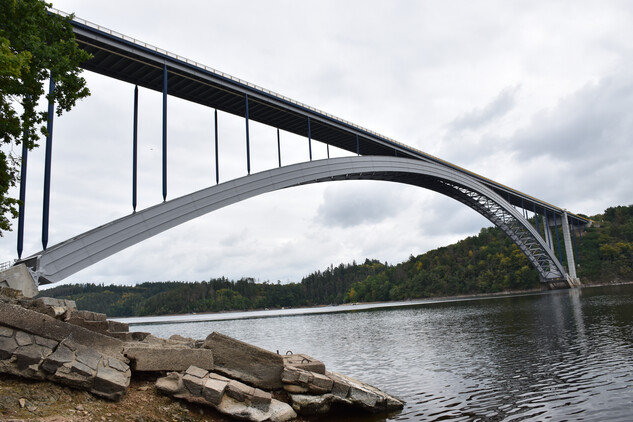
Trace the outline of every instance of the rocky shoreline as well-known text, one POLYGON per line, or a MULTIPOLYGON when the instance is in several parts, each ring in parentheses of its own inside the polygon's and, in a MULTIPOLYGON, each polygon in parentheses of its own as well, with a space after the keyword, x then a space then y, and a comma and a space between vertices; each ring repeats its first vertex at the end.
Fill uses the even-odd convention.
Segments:
POLYGON ((132 378, 152 379, 155 390, 178 401, 182 400, 218 412, 232 420, 283 422, 341 411, 361 414, 392 413, 403 409, 402 401, 360 381, 327 370, 323 363, 305 354, 280 355, 215 332, 202 341, 173 335, 170 339, 157 338, 148 333, 130 332, 127 324, 110 320, 103 314, 77 310, 73 301, 47 298, 30 299, 22 296, 21 291, 3 287, 0 291, 0 373, 26 379, 51 382, 77 390, 87 391, 94 396, 117 403, 127 395, 132 378))

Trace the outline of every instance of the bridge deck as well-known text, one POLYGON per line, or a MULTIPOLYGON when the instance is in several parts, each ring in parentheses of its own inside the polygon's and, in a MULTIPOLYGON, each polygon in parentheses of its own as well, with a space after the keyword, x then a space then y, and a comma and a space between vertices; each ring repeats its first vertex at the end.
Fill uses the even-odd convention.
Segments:
MULTIPOLYGON (((359 150, 361 155, 399 156, 437 163, 467 174, 479 180, 513 205, 531 211, 562 214, 563 210, 555 206, 411 147, 311 107, 229 75, 75 17, 72 23, 79 46, 92 54, 93 58, 82 65, 85 69, 150 89, 163 92, 163 68, 168 67, 168 94, 177 97, 242 117, 246 115, 246 95, 248 95, 249 119, 304 137, 308 136, 308 117, 310 121, 310 134, 312 139, 355 153, 359 150)), ((590 221, 583 217, 569 213, 570 224, 585 224, 590 221)), ((53 12, 65 15, 62 11, 53 10, 53 12)))

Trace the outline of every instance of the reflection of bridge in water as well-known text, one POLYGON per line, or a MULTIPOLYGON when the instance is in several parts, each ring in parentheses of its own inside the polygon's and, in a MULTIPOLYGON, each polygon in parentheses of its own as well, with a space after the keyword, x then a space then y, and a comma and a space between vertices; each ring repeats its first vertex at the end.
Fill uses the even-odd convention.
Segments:
MULTIPOLYGON (((588 224, 589 220, 408 146, 313 108, 210 68, 82 20, 74 18, 73 25, 79 46, 92 54, 93 58, 82 65, 85 69, 134 84, 133 213, 48 248, 48 206, 50 174, 46 175, 42 237, 43 250, 23 260, 31 269, 36 280, 41 284, 57 282, 111 255, 175 226, 225 206, 271 191, 318 182, 342 180, 382 180, 408 184, 432 190, 457 200, 477 211, 506 233, 525 254, 538 271, 542 281, 575 283, 574 245, 576 229, 588 224), (167 102, 168 94, 215 109, 216 185, 178 198, 167 201, 167 102), (163 93, 162 184, 164 203, 136 212, 136 177, 138 86, 163 93), (280 129, 306 138, 309 162, 283 166, 278 142, 279 167, 251 175, 249 128, 250 119, 277 129, 278 139, 280 129), (245 119, 246 176, 219 184, 217 109, 245 119), (312 160, 312 140, 327 144, 328 158, 324 160, 312 160), (329 145, 353 153, 349 157, 329 158, 329 145), (564 244, 564 253, 561 247, 560 236, 564 244), (561 262, 567 262, 567 272, 561 262)), ((24 214, 21 207, 18 231, 18 255, 22 254, 24 214)), ((50 169, 50 147, 52 139, 47 138, 46 169, 50 169)))

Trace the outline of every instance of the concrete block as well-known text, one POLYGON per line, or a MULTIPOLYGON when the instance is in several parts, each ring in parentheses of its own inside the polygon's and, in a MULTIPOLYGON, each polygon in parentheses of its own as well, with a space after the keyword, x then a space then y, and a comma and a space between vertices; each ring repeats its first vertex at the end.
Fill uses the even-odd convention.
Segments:
POLYGON ((33 277, 25 264, 20 264, 11 267, 1 272, 0 273, 0 286, 20 290, 25 297, 35 297, 38 293, 38 287, 33 277))
POLYGON ((204 380, 195 376, 189 374, 185 374, 182 378, 183 383, 185 387, 192 395, 197 396, 201 396, 202 390, 204 380))
POLYGON ((109 326, 107 321, 101 321, 85 320, 78 317, 74 316, 66 320, 67 323, 82 327, 101 334, 107 335, 109 326))
POLYGON ((173 348, 139 347, 135 345, 131 347, 125 347, 124 352, 125 356, 131 360, 131 366, 134 371, 144 371, 148 372, 161 371, 184 371, 192 365, 208 371, 214 369, 214 353, 210 350, 205 349, 173 348))
POLYGON ((204 379, 204 382, 202 388, 202 396, 213 405, 218 405, 221 401, 229 381, 225 381, 211 378, 204 379))
POLYGON ((204 369, 198 367, 194 365, 190 365, 185 372, 185 374, 193 375, 194 376, 200 378, 204 378, 208 373, 208 371, 204 369))
POLYGON ((106 331, 113 332, 129 332, 129 324, 121 322, 111 320, 107 320, 108 326, 108 330, 106 331))
POLYGON ((252 396, 254 391, 254 388, 235 380, 230 380, 227 385, 226 394, 230 397, 238 401, 243 402, 252 396))
POLYGON ((296 368, 301 369, 312 372, 321 374, 325 374, 326 369, 324 363, 305 354, 292 354, 290 355, 284 355, 282 356, 285 366, 292 366, 296 368))
POLYGON ((69 318, 78 318, 82 319, 86 321, 107 321, 107 315, 102 313, 98 313, 84 310, 79 310, 75 309, 70 312, 69 318))
POLYGON ((324 392, 330 392, 333 386, 333 382, 330 378, 325 375, 320 374, 316 373, 313 373, 313 378, 311 383, 315 388, 324 392))
POLYGON ((94 381, 93 387, 91 391, 94 394, 107 399, 116 401, 122 398, 126 391, 130 381, 130 371, 124 372, 119 371, 108 366, 99 366, 94 381))
POLYGON ((203 347, 212 351, 214 357, 215 371, 266 390, 275 390, 284 387, 281 380, 284 364, 281 356, 260 348, 215 332, 206 337, 203 347))
POLYGON ((145 332, 114 332, 110 331, 104 334, 117 339, 118 339, 124 342, 140 342, 145 341, 143 340, 152 334, 145 332))

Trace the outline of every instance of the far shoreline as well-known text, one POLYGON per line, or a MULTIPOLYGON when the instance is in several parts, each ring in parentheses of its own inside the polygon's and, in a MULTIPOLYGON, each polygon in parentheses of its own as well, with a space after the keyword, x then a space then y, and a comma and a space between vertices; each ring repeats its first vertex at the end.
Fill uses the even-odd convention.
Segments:
MULTIPOLYGON (((542 289, 532 289, 486 293, 460 295, 413 299, 404 301, 370 302, 363 302, 323 305, 317 305, 306 307, 298 307, 263 309, 258 309, 212 312, 202 312, 187 314, 176 314, 130 317, 114 317, 108 319, 126 323, 131 326, 142 325, 152 325, 190 323, 213 321, 223 321, 310 315, 356 311, 362 311, 378 309, 417 306, 436 303, 455 302, 480 299, 490 299, 502 297, 507 297, 544 294, 557 291, 563 291, 568 289, 558 289, 550 290, 542 289)), ((582 284, 579 288, 586 288, 616 286, 633 284, 633 281, 613 281, 615 282, 592 283, 582 284)))

